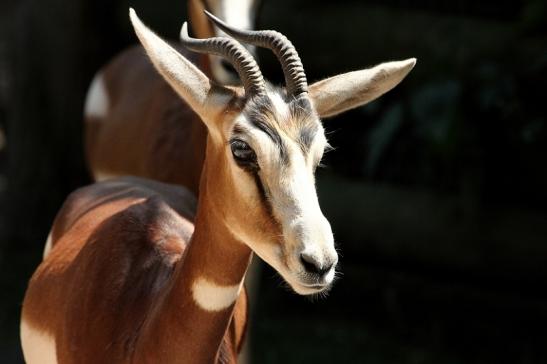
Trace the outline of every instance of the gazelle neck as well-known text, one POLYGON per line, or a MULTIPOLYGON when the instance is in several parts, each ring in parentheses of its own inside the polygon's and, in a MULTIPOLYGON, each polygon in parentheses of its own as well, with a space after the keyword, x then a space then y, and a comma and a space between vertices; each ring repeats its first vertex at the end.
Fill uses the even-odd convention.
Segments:
POLYGON ((242 242, 237 240, 221 217, 216 212, 214 204, 208 197, 207 178, 207 173, 205 168, 200 187, 200 196, 195 221, 195 230, 184 255, 176 265, 171 288, 158 305, 143 328, 142 340, 147 340, 146 345, 136 345, 147 352, 136 352, 137 356, 153 362, 165 362, 214 363, 218 358, 223 339, 233 314, 234 308, 243 286, 243 282, 252 254, 251 249, 242 242))

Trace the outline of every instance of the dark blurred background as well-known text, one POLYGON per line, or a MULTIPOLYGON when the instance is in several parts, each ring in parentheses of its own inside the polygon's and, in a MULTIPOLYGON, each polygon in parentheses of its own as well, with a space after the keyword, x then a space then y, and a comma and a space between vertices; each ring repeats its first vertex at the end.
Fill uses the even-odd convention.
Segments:
MULTIPOLYGON (((297 45, 310 81, 389 60, 418 57, 418 65, 399 87, 375 102, 324 123, 335 150, 325 157, 326 167, 318 172, 318 189, 323 210, 331 222, 342 254, 342 275, 327 299, 311 302, 280 287, 280 280, 269 267, 263 270, 259 300, 252 309, 252 343, 256 363, 547 363, 547 25, 547 3, 543 0, 515 1, 495 0, 385 0, 381 1, 263 0, 257 27, 281 30, 297 45)), ((128 22, 127 7, 134 6, 146 23, 166 37, 175 38, 186 15, 185 0, 1 0, 0 5, 0 363, 22 363, 18 336, 19 312, 26 283, 39 262, 50 224, 68 192, 90 181, 82 153, 82 112, 85 92, 94 72, 117 52, 136 41, 128 22)), ((259 61, 268 79, 281 83, 281 69, 271 54, 263 52, 259 61)))

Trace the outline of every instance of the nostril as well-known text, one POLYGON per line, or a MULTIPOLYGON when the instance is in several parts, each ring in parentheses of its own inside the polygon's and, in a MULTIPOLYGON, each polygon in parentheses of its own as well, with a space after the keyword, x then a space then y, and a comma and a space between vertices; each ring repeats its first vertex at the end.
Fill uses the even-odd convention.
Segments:
POLYGON ((315 258, 313 256, 302 253, 300 257, 301 262, 306 272, 321 275, 323 275, 329 272, 332 267, 332 264, 327 267, 322 267, 319 261, 315 258))

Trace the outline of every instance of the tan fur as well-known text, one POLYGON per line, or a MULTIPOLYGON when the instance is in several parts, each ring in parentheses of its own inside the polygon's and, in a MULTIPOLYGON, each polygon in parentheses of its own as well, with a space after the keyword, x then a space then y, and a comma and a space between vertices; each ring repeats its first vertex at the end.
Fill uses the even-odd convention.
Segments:
POLYGON ((310 86, 309 91, 315 107, 321 117, 331 117, 348 110, 372 101, 392 89, 404 79, 416 64, 416 59, 412 58, 404 61, 400 61, 383 63, 372 68, 338 75, 318 82, 310 86))

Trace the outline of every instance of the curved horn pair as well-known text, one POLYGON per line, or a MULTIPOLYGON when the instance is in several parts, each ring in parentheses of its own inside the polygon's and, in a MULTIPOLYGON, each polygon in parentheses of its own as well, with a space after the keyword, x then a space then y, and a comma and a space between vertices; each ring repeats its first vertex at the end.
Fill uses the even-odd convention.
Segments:
POLYGON ((245 91, 250 95, 264 95, 266 89, 264 80, 261 72, 256 62, 250 53, 240 44, 236 41, 232 39, 224 37, 216 37, 205 39, 199 39, 191 38, 188 34, 186 21, 182 27, 180 36, 182 44, 189 49, 197 52, 213 54, 226 58, 231 62, 242 81, 245 91))
POLYGON ((222 30, 234 38, 243 42, 272 50, 282 65, 284 75, 288 94, 290 95, 297 96, 303 93, 307 93, 307 81, 303 66, 299 56, 293 44, 282 34, 276 31, 270 30, 255 31, 235 29, 212 14, 205 10, 206 15, 222 30))
MULTIPOLYGON (((206 15, 220 28, 235 39, 258 46, 271 49, 279 60, 282 66, 289 95, 297 96, 307 92, 307 82, 302 63, 293 45, 285 36, 278 32, 270 30, 260 31, 250 31, 233 28, 205 10, 206 15)), ((265 82, 256 62, 246 49, 237 42, 229 38, 218 37, 201 40, 188 37, 187 26, 185 22, 181 31, 181 42, 190 49, 198 52, 214 54, 226 58, 233 64, 243 83, 245 91, 253 95, 265 94, 265 82)))

